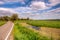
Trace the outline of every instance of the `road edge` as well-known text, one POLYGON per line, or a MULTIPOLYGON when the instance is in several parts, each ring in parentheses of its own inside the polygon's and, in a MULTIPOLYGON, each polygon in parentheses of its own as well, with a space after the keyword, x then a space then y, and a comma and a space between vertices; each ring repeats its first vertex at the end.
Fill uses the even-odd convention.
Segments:
POLYGON ((7 35, 8 36, 4 39, 7 40, 14 26, 14 22, 10 31, 7 35))

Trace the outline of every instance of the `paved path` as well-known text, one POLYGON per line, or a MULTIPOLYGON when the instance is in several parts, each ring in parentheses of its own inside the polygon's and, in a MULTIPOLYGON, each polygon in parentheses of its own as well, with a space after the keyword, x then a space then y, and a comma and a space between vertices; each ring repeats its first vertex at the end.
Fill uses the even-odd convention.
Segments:
POLYGON ((14 24, 10 21, 7 22, 7 23, 0 27, 0 40, 7 40, 13 28, 14 24))

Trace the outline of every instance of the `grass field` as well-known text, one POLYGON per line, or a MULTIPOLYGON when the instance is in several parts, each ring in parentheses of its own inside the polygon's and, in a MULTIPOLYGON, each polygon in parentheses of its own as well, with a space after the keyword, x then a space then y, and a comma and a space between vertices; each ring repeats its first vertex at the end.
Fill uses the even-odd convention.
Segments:
MULTIPOLYGON (((13 31, 14 35, 14 40, 50 40, 52 39, 45 36, 41 35, 36 32, 34 32, 34 31, 22 26, 23 25, 20 25, 21 22, 25 22, 33 26, 42 27, 51 27, 56 28, 60 28, 60 21, 53 21, 41 20, 17 20, 19 21, 15 21, 14 24, 15 24, 14 27, 13 31)), ((0 21, 0 26, 6 23, 6 21, 0 21)))
POLYGON ((16 21, 14 22, 15 24, 14 29, 13 33, 14 31, 14 40, 51 40, 51 39, 45 36, 43 36, 39 34, 36 32, 34 32, 34 31, 24 27, 19 24, 20 23, 23 21, 16 21))
POLYGON ((4 21, 0 20, 0 26, 6 23, 6 21, 4 21))
POLYGON ((26 20, 27 23, 34 26, 43 27, 49 27, 56 28, 60 28, 60 21, 56 21, 48 20, 26 20))

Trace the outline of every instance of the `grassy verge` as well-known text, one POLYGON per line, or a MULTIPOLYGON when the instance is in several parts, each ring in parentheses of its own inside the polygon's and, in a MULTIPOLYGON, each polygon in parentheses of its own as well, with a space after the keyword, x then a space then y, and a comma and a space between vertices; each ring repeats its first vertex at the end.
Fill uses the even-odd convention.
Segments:
POLYGON ((1 26, 7 22, 5 21, 0 20, 0 26, 1 26))
POLYGON ((35 32, 27 28, 23 27, 19 24, 21 22, 15 22, 14 31, 14 40, 50 40, 50 39, 37 33, 38 32, 35 32))
POLYGON ((44 20, 27 20, 26 22, 31 25, 35 26, 44 27, 49 27, 56 28, 60 28, 60 21, 54 21, 50 20, 52 21, 44 20))

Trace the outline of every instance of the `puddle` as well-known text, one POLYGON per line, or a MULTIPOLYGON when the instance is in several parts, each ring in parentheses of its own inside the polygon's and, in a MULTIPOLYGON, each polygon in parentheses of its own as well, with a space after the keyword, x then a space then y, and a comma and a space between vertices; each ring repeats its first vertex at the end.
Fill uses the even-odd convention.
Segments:
POLYGON ((28 26, 28 28, 32 28, 36 30, 39 30, 40 28, 41 27, 33 26, 28 26))
POLYGON ((31 27, 37 30, 41 29, 39 28, 41 27, 33 26, 31 27))
POLYGON ((37 30, 39 30, 41 28, 37 26, 33 26, 26 23, 21 23, 22 25, 28 27, 26 28, 31 28, 37 30))

